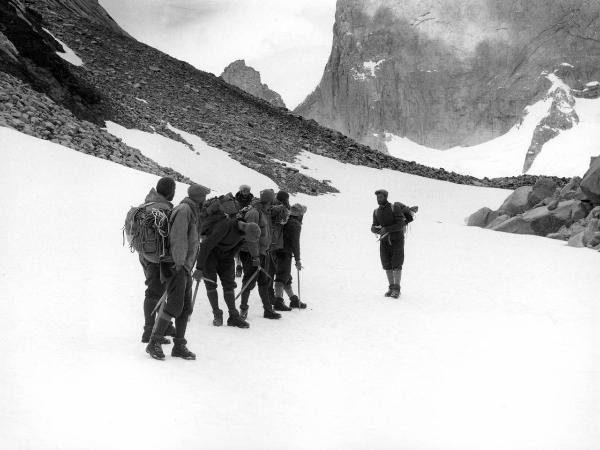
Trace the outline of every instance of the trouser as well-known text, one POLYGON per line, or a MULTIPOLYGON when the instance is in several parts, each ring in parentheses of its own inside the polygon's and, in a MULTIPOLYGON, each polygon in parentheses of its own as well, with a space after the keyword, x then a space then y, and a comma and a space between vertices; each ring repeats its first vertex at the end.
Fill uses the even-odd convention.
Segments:
POLYGON ((161 277, 160 264, 151 262, 146 259, 141 255, 139 255, 139 260, 144 270, 146 288, 143 306, 144 318, 144 333, 150 334, 154 326, 155 320, 155 315, 153 312, 158 302, 164 293, 167 285, 161 281, 161 277))
POLYGON ((234 255, 229 253, 224 253, 216 248, 211 251, 208 257, 203 272, 206 280, 204 280, 208 298, 214 313, 220 313, 218 300, 217 285, 207 280, 217 281, 217 275, 220 280, 224 295, 225 300, 229 310, 230 315, 237 315, 237 310, 235 307, 235 301, 231 300, 235 298, 235 289, 237 285, 235 281, 235 264, 234 255))
POLYGON ((393 235, 390 239, 384 237, 380 242, 380 257, 383 269, 386 270, 401 270, 404 262, 404 233, 398 232, 393 235))
POLYGON ((161 271, 163 278, 167 280, 167 299, 162 312, 168 316, 175 319, 175 330, 176 328, 175 338, 181 339, 185 337, 185 332, 187 327, 188 319, 192 312, 192 278, 186 267, 177 272, 172 264, 161 264, 161 271))
MULTIPOLYGON (((262 271, 260 271, 257 277, 256 276, 241 295, 241 306, 247 309, 250 293, 258 283, 258 291, 265 310, 269 310, 272 309, 272 303, 269 293, 270 285, 270 281, 266 274, 262 271)), ((240 259, 242 263, 244 275, 242 281, 243 287, 249 281, 258 269, 252 265, 252 257, 249 252, 240 251, 240 259)), ((260 265, 266 272, 270 268, 266 267, 270 258, 265 255, 259 255, 260 265)))

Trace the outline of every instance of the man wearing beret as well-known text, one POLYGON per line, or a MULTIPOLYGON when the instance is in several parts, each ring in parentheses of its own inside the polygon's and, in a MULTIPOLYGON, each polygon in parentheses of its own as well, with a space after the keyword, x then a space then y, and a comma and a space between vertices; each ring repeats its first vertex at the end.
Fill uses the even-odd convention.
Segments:
POLYGON ((373 223, 371 229, 372 232, 379 235, 380 247, 380 257, 383 268, 386 272, 389 285, 388 291, 385 294, 386 297, 398 298, 400 295, 400 286, 403 263, 404 263, 404 249, 406 224, 413 221, 412 210, 401 203, 395 203, 392 205, 388 200, 388 191, 381 189, 375 192, 379 207, 373 211, 373 223))
POLYGON ((188 195, 172 212, 170 218, 170 229, 169 236, 171 264, 161 264, 161 277, 167 281, 167 300, 160 308, 150 340, 146 350, 153 358, 161 360, 165 358, 161 345, 162 339, 172 319, 175 319, 175 330, 174 345, 170 356, 186 359, 195 359, 195 354, 187 349, 185 335, 189 316, 192 312, 192 281, 191 272, 196 259, 199 242, 199 211, 210 190, 200 184, 193 184, 188 189, 188 195))

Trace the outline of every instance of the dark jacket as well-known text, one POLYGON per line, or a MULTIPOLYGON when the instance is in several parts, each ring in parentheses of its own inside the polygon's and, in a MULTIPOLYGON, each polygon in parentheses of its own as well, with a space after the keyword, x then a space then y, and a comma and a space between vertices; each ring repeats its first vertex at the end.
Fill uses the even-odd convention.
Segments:
POLYGON ((250 205, 251 205, 252 201, 253 201, 254 197, 252 193, 249 193, 248 196, 243 196, 241 192, 240 191, 236 193, 235 198, 239 205, 239 208, 242 209, 250 205))
POLYGON ((302 222, 300 218, 295 216, 290 216, 287 223, 283 228, 283 251, 284 253, 292 255, 296 261, 300 261, 300 237, 302 226, 302 222))
MULTIPOLYGON (((272 241, 271 224, 271 218, 268 210, 266 209, 264 204, 257 199, 253 204, 252 208, 245 214, 245 221, 249 223, 252 222, 258 224, 260 228, 261 234, 259 241, 259 252, 261 255, 265 255, 269 249, 272 241)), ((248 244, 243 245, 241 250, 249 253, 248 244)))
POLYGON ((289 215, 289 209, 283 204, 278 202, 278 203, 273 205, 270 212, 271 222, 271 233, 272 237, 271 246, 271 250, 275 251, 284 248, 283 227, 287 222, 289 215))
MULTIPOLYGON (((210 233, 205 236, 200 245, 196 267, 200 270, 204 270, 206 262, 210 253, 216 249, 223 255, 228 255, 232 258, 245 242, 245 235, 238 227, 238 220, 224 217, 220 220, 212 225, 210 233)), ((258 246, 246 244, 252 256, 258 256, 258 246)))
POLYGON ((199 226, 198 221, 199 209, 196 203, 191 199, 186 197, 178 206, 173 209, 170 219, 170 231, 169 235, 171 256, 175 265, 183 265, 190 273, 196 259, 199 241, 199 226))
POLYGON ((372 233, 377 233, 383 236, 388 233, 390 240, 400 239, 405 231, 407 220, 406 214, 412 214, 408 207, 400 203, 396 203, 393 205, 387 201, 385 204, 379 206, 373 213, 373 223, 371 229, 372 233), (381 229, 377 228, 379 226, 383 227, 381 229))

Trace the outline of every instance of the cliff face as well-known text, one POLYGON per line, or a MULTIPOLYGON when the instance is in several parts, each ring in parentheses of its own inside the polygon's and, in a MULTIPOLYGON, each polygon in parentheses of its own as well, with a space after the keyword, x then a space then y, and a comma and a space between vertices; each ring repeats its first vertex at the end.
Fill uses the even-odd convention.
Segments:
POLYGON ((267 85, 262 83, 260 73, 253 68, 246 65, 245 60, 237 60, 226 67, 224 71, 221 75, 221 78, 230 84, 236 86, 254 96, 262 99, 277 107, 286 107, 280 95, 276 92, 270 89, 267 85))
POLYGON ((0 71, 8 73, 30 84, 34 89, 47 95, 56 102, 63 105, 78 117, 98 124, 102 123, 104 114, 100 107, 101 94, 89 84, 76 77, 67 63, 58 56, 56 52, 62 52, 63 48, 42 26, 42 19, 40 15, 30 8, 21 0, 10 0, 0 2, 0 71))
POLYGON ((382 133, 389 132, 431 147, 443 149, 458 145, 475 145, 503 134, 522 119, 524 108, 549 92, 549 83, 541 73, 565 63, 573 67, 565 81, 572 89, 583 89, 587 82, 600 78, 600 2, 593 0, 527 0, 338 0, 332 50, 320 84, 295 111, 365 143, 384 149, 382 133))

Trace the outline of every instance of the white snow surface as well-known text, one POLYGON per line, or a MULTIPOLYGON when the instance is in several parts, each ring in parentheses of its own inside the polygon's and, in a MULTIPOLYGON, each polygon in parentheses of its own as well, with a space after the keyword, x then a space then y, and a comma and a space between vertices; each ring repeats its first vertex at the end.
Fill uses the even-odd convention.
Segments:
MULTIPOLYGON (((597 381, 600 365, 598 253, 567 247, 563 242, 465 227, 462 219, 483 205, 496 208, 509 192, 446 183, 396 172, 348 165, 303 152, 296 166, 316 178, 330 178, 341 194, 315 197, 300 195, 292 199, 309 205, 302 234, 302 295, 310 309, 285 313, 282 321, 263 320, 257 292, 251 294, 250 329, 215 328, 202 286, 186 337, 198 360, 152 360, 139 342, 142 330, 143 274, 136 256, 122 246, 121 228, 127 208, 140 203, 159 178, 0 127, 3 158, 0 174, 4 189, 0 207, 7 212, 0 235, 3 336, 0 342, 0 441, 5 449, 330 449, 494 449, 595 450, 600 439, 600 389, 597 381), (387 187, 391 199, 420 205, 420 212, 408 231, 402 296, 398 301, 383 298, 387 282, 379 266, 378 245, 369 230, 375 201, 374 189, 387 187)), ((185 174, 222 192, 249 182, 255 192, 268 185, 258 174, 254 178, 235 161, 186 136, 201 156, 181 163, 185 174)), ((148 146, 144 152, 158 152, 158 138, 126 132, 148 146)), ((177 184, 176 203, 185 195, 185 185, 177 184)), ((178 156, 194 153, 183 145, 178 156)))
POLYGON ((45 28, 42 29, 51 35, 53 39, 60 43, 64 50, 64 52, 54 52, 64 60, 75 66, 82 66, 84 63, 82 59, 69 47, 62 41, 55 36, 48 30, 45 28))
MULTIPOLYGON (((416 143, 408 138, 386 133, 386 144, 390 155, 404 160, 413 161, 432 167, 441 168, 463 174, 489 178, 521 175, 527 151, 531 143, 534 131, 542 119, 547 116, 553 100, 552 94, 558 89, 569 92, 569 87, 553 73, 544 75, 553 83, 546 98, 526 108, 526 114, 522 122, 503 135, 478 145, 466 147, 456 147, 446 150, 433 149, 416 143)), ((527 173, 534 175, 553 175, 563 177, 582 176, 589 167, 591 157, 600 155, 600 111, 600 100, 576 98, 573 108, 565 102, 560 106, 564 113, 570 113, 574 108, 580 121, 568 130, 561 130, 559 135, 547 142, 527 173)))

